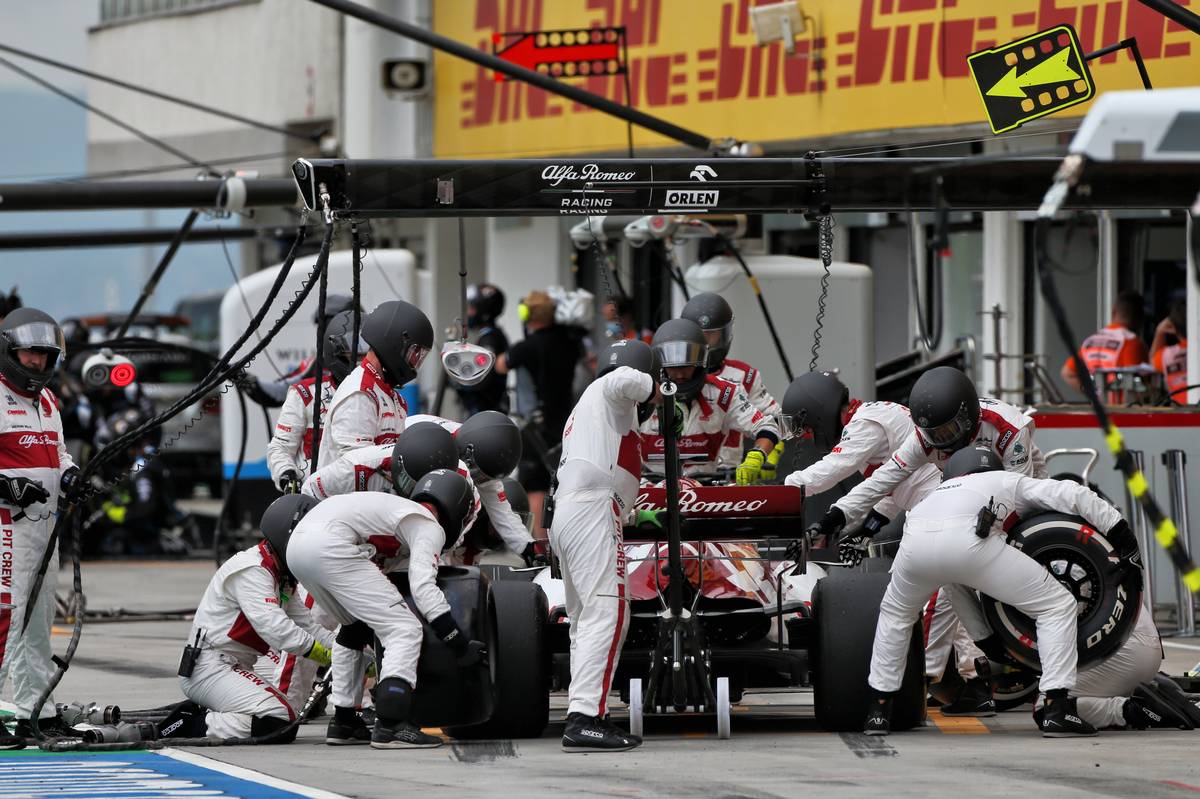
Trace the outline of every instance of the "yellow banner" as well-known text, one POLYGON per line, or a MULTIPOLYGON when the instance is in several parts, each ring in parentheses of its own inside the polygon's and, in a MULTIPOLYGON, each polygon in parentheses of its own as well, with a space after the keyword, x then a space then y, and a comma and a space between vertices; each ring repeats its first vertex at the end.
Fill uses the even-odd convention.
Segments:
MULTIPOLYGON (((985 121, 982 104, 970 77, 966 55, 1063 23, 1074 25, 1085 53, 1135 36, 1155 88, 1200 83, 1200 42, 1188 31, 1134 0, 800 0, 808 28, 796 41, 796 55, 788 56, 780 43, 757 47, 749 15, 751 0, 439 0, 434 4, 436 32, 491 53, 494 34, 555 29, 624 26, 627 32, 629 74, 572 79, 572 83, 614 101, 625 103, 710 137, 763 142, 779 142, 874 130, 944 126, 985 121)), ((496 81, 491 72, 439 52, 435 59, 435 156, 443 158, 525 157, 624 150, 627 134, 625 122, 515 81, 496 81)), ((1130 54, 1121 51, 1089 62, 1098 93, 1142 86, 1130 54)), ((676 142, 635 126, 634 147, 676 147, 676 142)), ((1091 106, 1089 102, 1062 111, 1062 117, 1082 116, 1091 106)))

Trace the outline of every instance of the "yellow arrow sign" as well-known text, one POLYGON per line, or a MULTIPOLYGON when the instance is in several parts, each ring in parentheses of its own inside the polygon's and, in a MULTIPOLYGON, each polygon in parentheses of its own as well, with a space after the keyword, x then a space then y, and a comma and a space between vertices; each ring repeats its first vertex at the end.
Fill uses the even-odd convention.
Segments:
POLYGON ((1070 48, 1063 48, 1021 75, 1017 76, 1017 67, 1013 66, 1008 73, 985 93, 990 96, 1022 98, 1026 96, 1024 89, 1033 86, 1077 80, 1081 76, 1066 63, 1071 52, 1070 48))

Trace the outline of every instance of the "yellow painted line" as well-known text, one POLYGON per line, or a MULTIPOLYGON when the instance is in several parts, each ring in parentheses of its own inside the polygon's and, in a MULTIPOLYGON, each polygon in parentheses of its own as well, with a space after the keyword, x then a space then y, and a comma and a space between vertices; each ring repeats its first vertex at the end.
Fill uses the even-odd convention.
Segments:
POLYGON ((438 727, 432 727, 428 728, 422 728, 421 731, 426 734, 440 736, 444 735, 442 728, 438 727))
POLYGON ((990 730, 976 717, 946 717, 937 709, 929 709, 928 714, 929 719, 943 734, 958 735, 990 734, 990 730))

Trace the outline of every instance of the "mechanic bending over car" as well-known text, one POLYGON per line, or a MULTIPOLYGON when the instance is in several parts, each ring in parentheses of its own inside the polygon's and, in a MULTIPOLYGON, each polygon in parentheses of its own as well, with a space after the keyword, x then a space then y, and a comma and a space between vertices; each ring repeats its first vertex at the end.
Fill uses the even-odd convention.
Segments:
MULTIPOLYGON (((856 471, 867 477, 884 464, 914 429, 909 408, 894 402, 863 402, 850 398, 848 389, 832 372, 809 372, 794 379, 785 392, 780 420, 785 438, 811 433, 816 450, 824 456, 803 470, 793 472, 785 478, 785 484, 802 488, 809 494, 819 494, 832 488, 856 471)), ((996 707, 990 688, 976 673, 975 658, 984 654, 976 649, 951 612, 941 593, 935 601, 944 605, 931 619, 925 644, 926 675, 931 684, 941 681, 953 649, 958 654, 956 667, 964 681, 957 695, 941 707, 943 715, 993 715, 996 707)), ((873 537, 900 512, 909 510, 940 485, 941 473, 933 463, 920 466, 872 509, 862 526, 873 537)), ((849 553, 852 560, 860 554, 849 553)))
MULTIPOLYGON (((722 446, 731 432, 751 437, 755 442, 736 468, 736 481, 740 486, 759 482, 768 457, 780 440, 778 425, 774 417, 768 416, 754 406, 741 386, 709 374, 706 368, 708 347, 704 333, 696 323, 686 319, 672 319, 660 326, 653 337, 652 346, 668 376, 677 385, 676 402, 683 407, 683 424, 678 446, 682 474, 691 477, 716 474, 722 446)), ((655 412, 641 424, 643 450, 660 454, 663 449, 658 416, 655 412)), ((655 471, 663 469, 660 460, 654 467, 655 471)))
MULTIPOLYGON (((255 661, 270 649, 302 656, 322 665, 330 665, 333 634, 312 619, 305 602, 296 600, 296 581, 286 560, 287 532, 312 499, 291 494, 274 502, 264 513, 260 526, 266 539, 226 560, 211 580, 200 601, 185 646, 179 669, 181 689, 190 702, 180 703, 162 725, 165 737, 239 738, 277 733, 295 720, 298 710, 275 685, 255 673, 255 661)), ((295 726, 289 733, 279 735, 271 742, 288 743, 295 739, 295 726)))
POLYGON ((468 478, 445 468, 425 474, 413 487, 411 500, 378 491, 336 496, 318 503, 313 497, 298 495, 310 507, 287 540, 287 560, 297 578, 312 594, 319 605, 342 625, 335 639, 332 661, 332 699, 336 710, 325 741, 333 745, 367 743, 380 749, 437 747, 443 740, 424 733, 411 720, 411 707, 423 637, 423 627, 385 573, 406 564, 413 601, 439 639, 449 647, 461 669, 476 666, 487 659, 483 644, 458 627, 443 592, 437 586, 437 568, 443 554, 455 545, 474 521, 476 499, 468 478), (371 731, 357 711, 362 699, 367 660, 362 651, 377 636, 384 648, 375 691, 376 723, 371 731))
POLYGON ((623 522, 634 506, 644 462, 639 424, 649 419, 655 404, 662 401, 657 382, 661 369, 657 352, 636 339, 616 341, 600 356, 597 378, 589 385, 574 408, 563 431, 563 446, 551 508, 550 540, 560 560, 570 627, 570 680, 568 714, 561 747, 567 752, 623 751, 642 745, 641 737, 624 732, 607 719, 606 702, 629 623, 623 532, 623 522))
MULTIPOLYGON (((1132 533, 1119 512, 1091 490, 1075 482, 1033 478, 1004 468, 1004 464, 990 446, 959 448, 943 466, 944 482, 907 513, 904 532, 880 608, 868 681, 872 693, 863 732, 882 736, 890 731, 891 699, 901 685, 912 626, 931 592, 943 584, 968 586, 1013 607, 1035 619, 1042 671, 1040 680, 1046 703, 1036 719, 1044 737, 1095 736, 1097 728, 1080 716, 1072 690, 1076 687, 1077 639, 1077 603, 1075 597, 1037 561, 1007 543, 1006 532, 1021 516, 1041 509, 1079 515, 1114 540, 1132 541, 1132 533)), ((984 652, 994 648, 986 641, 981 641, 984 652)))
MULTIPOLYGON (((694 296, 684 305, 680 313, 681 318, 691 320, 702 328, 708 347, 706 366, 708 373, 742 387, 753 406, 767 417, 776 417, 780 412, 780 406, 767 391, 761 372, 746 362, 727 357, 733 342, 734 312, 726 300, 717 293, 705 292, 694 296)), ((743 436, 737 431, 730 431, 722 445, 719 461, 721 468, 735 468, 743 459, 744 451, 743 436)), ((783 452, 783 442, 779 441, 769 453, 760 476, 763 481, 775 480, 778 462, 783 452)))
MULTIPOLYGON (((296 493, 308 472, 312 455, 312 431, 314 409, 315 377, 308 377, 289 385, 271 438, 267 445, 267 463, 273 483, 284 493, 296 493)), ((330 405, 337 389, 354 368, 353 311, 344 311, 328 321, 323 349, 323 364, 325 372, 321 388, 321 433, 323 433, 330 405)), ((360 336, 358 352, 366 354, 368 347, 360 336)))
POLYGON ((325 466, 351 450, 373 445, 393 443, 403 427, 408 408, 399 392, 401 387, 415 378, 418 369, 433 346, 434 336, 431 322, 420 309, 406 301, 392 300, 381 304, 362 320, 361 337, 370 348, 361 362, 340 384, 330 404, 326 428, 328 432, 322 437, 318 467, 325 466))

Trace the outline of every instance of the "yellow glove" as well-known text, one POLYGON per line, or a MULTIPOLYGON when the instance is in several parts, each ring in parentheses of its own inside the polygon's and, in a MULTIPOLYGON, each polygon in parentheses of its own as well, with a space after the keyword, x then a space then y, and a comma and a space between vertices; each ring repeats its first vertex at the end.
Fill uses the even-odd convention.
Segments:
POLYGON ((760 476, 761 481, 767 482, 774 481, 777 476, 777 467, 784 450, 784 443, 780 440, 767 456, 763 467, 760 476))
POLYGON ((314 640, 313 644, 309 651, 304 656, 322 666, 330 666, 332 661, 332 654, 331 649, 323 645, 321 642, 314 640))
POLYGON ((125 523, 128 508, 124 506, 115 504, 111 502, 105 502, 102 507, 107 518, 114 523, 120 525, 125 523))
POLYGON ((740 486, 745 486, 758 482, 766 459, 764 454, 759 449, 751 449, 746 455, 743 461, 736 469, 736 483, 740 486))

